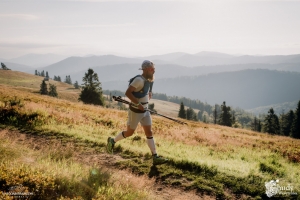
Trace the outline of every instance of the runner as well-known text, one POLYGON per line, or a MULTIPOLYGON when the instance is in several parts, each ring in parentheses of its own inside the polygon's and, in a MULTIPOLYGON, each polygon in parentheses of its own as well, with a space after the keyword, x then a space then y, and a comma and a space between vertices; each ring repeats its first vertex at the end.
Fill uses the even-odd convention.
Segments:
POLYGON ((131 101, 130 109, 128 112, 127 130, 121 132, 114 138, 109 137, 107 143, 107 152, 113 154, 113 150, 115 143, 119 141, 128 137, 132 136, 138 125, 138 123, 141 123, 147 139, 147 144, 150 149, 153 156, 153 165, 157 165, 165 163, 168 161, 167 159, 162 157, 157 154, 155 143, 153 136, 152 127, 152 119, 150 113, 145 109, 148 109, 148 103, 152 96, 152 87, 154 79, 155 67, 154 63, 146 59, 142 64, 140 70, 144 70, 143 71, 142 75, 138 75, 130 80, 130 84, 125 94, 131 101))

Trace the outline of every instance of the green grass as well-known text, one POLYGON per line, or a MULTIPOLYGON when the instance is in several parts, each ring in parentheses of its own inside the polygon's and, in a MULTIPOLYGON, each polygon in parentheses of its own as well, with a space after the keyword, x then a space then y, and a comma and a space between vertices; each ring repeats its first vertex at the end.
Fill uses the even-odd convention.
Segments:
MULTIPOLYGON (((145 137, 141 128, 131 137, 116 143, 115 153, 125 158, 117 163, 117 167, 121 169, 129 169, 137 175, 145 175, 171 187, 179 187, 189 190, 196 190, 202 194, 206 194, 223 199, 242 198, 257 199, 266 198, 264 184, 269 181, 279 179, 282 184, 292 184, 296 192, 299 193, 300 179, 299 165, 300 161, 299 140, 278 136, 273 136, 240 129, 236 129, 213 125, 193 122, 189 122, 187 126, 178 125, 164 119, 153 116, 153 130, 159 154, 169 158, 170 163, 156 167, 152 166, 152 159, 145 141, 145 137)), ((115 135, 126 127, 126 112, 62 100, 5 87, 0 87, 0 107, 1 111, 0 118, 0 128, 18 129, 25 133, 60 141, 64 143, 71 143, 79 146, 83 149, 88 148, 100 153, 105 153, 106 137, 115 135), (12 107, 5 105, 5 101, 9 102, 14 100, 22 102, 12 107)), ((98 188, 90 190, 92 186, 87 187, 79 186, 83 183, 78 179, 82 179, 87 186, 93 178, 89 175, 94 168, 84 167, 78 163, 69 162, 73 156, 72 152, 66 150, 62 151, 50 150, 38 159, 39 167, 33 168, 26 168, 27 166, 17 166, 9 157, 19 158, 22 153, 10 148, 1 148, 0 152, 6 162, 4 169, 12 168, 15 172, 9 172, 16 175, 23 169, 30 176, 37 172, 54 179, 56 186, 52 189, 58 191, 64 196, 71 196, 76 194, 82 197, 87 190, 89 197, 100 195, 112 196, 116 199, 121 196, 125 198, 123 192, 128 190, 130 193, 127 199, 135 199, 133 197, 147 195, 130 188, 120 188, 117 193, 111 193, 114 185, 104 185, 109 183, 108 178, 103 186, 99 183, 95 183, 98 188), (62 173, 47 174, 53 167, 62 173), (58 186, 63 187, 63 191, 58 190, 58 186)), ((300 199, 299 195, 290 198, 300 199)), ((32 185, 31 189, 37 186, 32 185)))
POLYGON ((123 184, 118 187, 114 187, 117 180, 111 179, 111 174, 96 166, 88 166, 77 163, 72 160, 73 155, 73 151, 67 147, 63 149, 60 147, 50 146, 49 149, 37 151, 31 149, 17 144, 11 145, 11 141, 0 138, 0 154, 5 156, 0 157, 0 191, 7 192, 10 188, 21 184, 23 188, 25 188, 27 192, 33 193, 32 198, 39 199, 55 199, 61 197, 67 197, 71 198, 78 197, 85 199, 99 198, 102 199, 142 199, 147 196, 147 192, 134 190, 130 185, 123 184), (33 162, 20 164, 20 160, 29 159, 28 156, 32 158, 33 162))

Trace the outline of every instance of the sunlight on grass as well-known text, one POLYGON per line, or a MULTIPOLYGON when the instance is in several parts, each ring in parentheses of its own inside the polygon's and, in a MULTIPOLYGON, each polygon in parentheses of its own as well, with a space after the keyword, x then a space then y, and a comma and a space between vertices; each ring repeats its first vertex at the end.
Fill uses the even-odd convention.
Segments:
MULTIPOLYGON (((181 160, 183 165, 206 167, 213 172, 217 170, 218 179, 206 179, 200 176, 189 175, 194 187, 204 191, 219 194, 224 197, 228 189, 237 194, 242 191, 255 196, 259 194, 244 186, 240 186, 237 180, 245 180, 252 176, 260 180, 267 181, 278 179, 285 183, 291 183, 296 188, 300 188, 300 174, 299 170, 300 156, 300 140, 279 136, 274 136, 242 129, 236 129, 217 125, 185 121, 189 125, 184 126, 158 116, 153 116, 153 132, 158 154, 168 158, 175 164, 162 166, 163 171, 160 176, 167 176, 171 175, 181 176, 184 170, 179 167, 181 160), (224 186, 219 181, 223 181, 228 180, 228 185, 224 186), (229 177, 233 177, 237 182, 231 183, 229 177)), ((126 128, 127 112, 74 102, 36 94, 17 88, 0 85, 0 108, 3 115, 1 127, 9 127, 22 130, 33 135, 54 138, 62 144, 69 142, 94 149, 101 153, 105 152, 107 137, 114 136, 126 128), (19 105, 9 106, 8 102, 16 98, 23 102, 19 105)), ((30 175, 37 171, 45 174, 45 176, 54 177, 66 189, 73 187, 72 192, 75 192, 74 188, 83 187, 81 181, 83 180, 90 184, 93 179, 90 174, 95 166, 86 166, 72 160, 73 154, 67 150, 61 150, 49 149, 44 152, 31 150, 16 144, 7 139, 1 139, 0 148, 1 159, 6 161, 5 167, 19 173, 18 163, 23 163, 24 170, 30 175), (24 158, 25 154, 29 158, 24 158)), ((151 154, 146 142, 146 138, 140 125, 134 135, 118 142, 115 149, 115 154, 122 156, 128 163, 128 165, 144 173, 149 173, 151 154)), ((125 195, 129 192, 132 198, 137 196, 142 197, 147 194, 146 190, 138 190, 135 182, 125 184, 128 179, 121 177, 117 177, 124 185, 108 181, 94 189, 90 190, 90 185, 80 192, 91 191, 93 196, 101 196, 104 200, 110 195, 117 197, 125 195), (117 187, 117 191, 112 191, 117 187)), ((172 180, 169 184, 182 184, 183 180, 172 180)))

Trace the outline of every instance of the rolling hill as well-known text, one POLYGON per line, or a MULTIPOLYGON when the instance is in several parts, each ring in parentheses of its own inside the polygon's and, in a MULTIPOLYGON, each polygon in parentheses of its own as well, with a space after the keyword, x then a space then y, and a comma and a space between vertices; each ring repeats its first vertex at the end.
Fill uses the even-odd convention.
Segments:
MULTIPOLYGON (((300 100, 299 86, 300 84, 300 73, 285 72, 272 70, 257 69, 255 70, 246 70, 231 72, 227 72, 191 77, 181 77, 165 79, 157 79, 154 84, 153 91, 159 93, 164 93, 170 96, 181 96, 193 99, 198 99, 203 102, 206 102, 212 105, 217 104, 221 105, 224 100, 229 105, 235 107, 239 107, 243 109, 249 109, 274 104, 297 101, 300 100)), ((109 82, 103 82, 102 85, 104 89, 125 91, 127 84, 123 81, 111 81, 109 82)))
POLYGON ((9 61, 14 63, 21 64, 29 66, 33 68, 38 68, 47 66, 60 61, 66 58, 66 56, 64 56, 53 54, 28 54, 26 55, 10 59, 9 60, 9 61))
MULTIPOLYGON (((284 199, 286 194, 291 199, 299 199, 300 176, 299 172, 300 154, 299 146, 300 140, 242 129, 226 127, 218 125, 187 121, 187 125, 181 125, 159 116, 153 116, 153 129, 159 154, 169 159, 164 165, 152 166, 152 156, 146 143, 146 138, 140 125, 134 135, 116 143, 113 155, 107 153, 105 149, 108 137, 114 137, 122 130, 126 129, 126 111, 85 104, 38 94, 36 91, 42 78, 20 72, 8 71, 0 71, 0 154, 0 198, 8 199, 8 190, 20 185, 36 199, 160 199, 222 199, 226 200, 237 199, 268 199, 265 184, 277 179, 277 186, 282 188, 293 187, 293 191, 281 189, 291 193, 277 194, 274 198, 284 199)), ((65 90, 69 89, 66 85, 65 90)))

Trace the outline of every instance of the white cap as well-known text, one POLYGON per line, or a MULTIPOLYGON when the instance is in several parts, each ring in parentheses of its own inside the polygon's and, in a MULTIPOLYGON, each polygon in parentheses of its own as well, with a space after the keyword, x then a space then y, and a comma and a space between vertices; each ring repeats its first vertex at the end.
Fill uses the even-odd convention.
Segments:
POLYGON ((142 67, 138 69, 141 70, 145 69, 149 67, 154 67, 154 63, 152 61, 148 60, 144 60, 141 66, 142 67))

